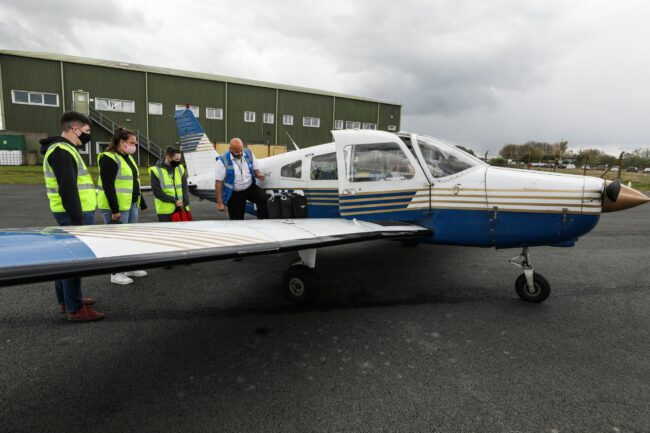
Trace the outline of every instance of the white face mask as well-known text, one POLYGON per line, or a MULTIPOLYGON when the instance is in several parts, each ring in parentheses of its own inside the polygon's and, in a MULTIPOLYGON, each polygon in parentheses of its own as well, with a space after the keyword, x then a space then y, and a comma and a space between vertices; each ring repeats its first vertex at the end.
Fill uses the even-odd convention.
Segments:
POLYGON ((136 151, 136 146, 129 143, 125 143, 122 148, 125 153, 129 155, 131 155, 135 153, 136 151))

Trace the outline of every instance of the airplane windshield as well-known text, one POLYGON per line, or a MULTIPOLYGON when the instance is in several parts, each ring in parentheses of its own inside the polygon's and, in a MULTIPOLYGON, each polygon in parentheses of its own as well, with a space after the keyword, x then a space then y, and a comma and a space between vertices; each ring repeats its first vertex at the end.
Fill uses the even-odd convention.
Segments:
POLYGON ((477 165, 483 164, 483 162, 464 151, 441 141, 430 137, 417 135, 417 141, 423 156, 424 161, 428 169, 435 178, 443 177, 455 174, 477 165))

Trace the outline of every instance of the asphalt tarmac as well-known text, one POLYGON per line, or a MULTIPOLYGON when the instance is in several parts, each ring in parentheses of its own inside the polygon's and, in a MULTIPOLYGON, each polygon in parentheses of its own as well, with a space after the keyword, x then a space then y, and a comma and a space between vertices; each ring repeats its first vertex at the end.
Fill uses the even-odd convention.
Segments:
MULTIPOLYGON (((97 309, 108 317, 96 323, 70 323, 58 312, 52 283, 0 288, 0 432, 551 432, 650 432, 650 204, 626 211, 604 215, 596 229, 571 248, 532 248, 533 265, 551 282, 552 296, 540 306, 518 300, 513 284, 520 271, 506 262, 520 251, 437 246, 404 247, 388 240, 321 250, 317 262, 322 292, 312 308, 295 307, 278 290, 283 273, 295 254, 283 254, 150 270, 149 275, 129 286, 111 285, 108 275, 83 279, 84 294, 97 298, 97 309)), ((0 186, 0 227, 54 226, 42 186, 0 186)), ((211 202, 195 202, 192 209, 197 219, 225 218, 211 202)), ((141 216, 143 223, 156 219, 150 195, 150 209, 141 216)))

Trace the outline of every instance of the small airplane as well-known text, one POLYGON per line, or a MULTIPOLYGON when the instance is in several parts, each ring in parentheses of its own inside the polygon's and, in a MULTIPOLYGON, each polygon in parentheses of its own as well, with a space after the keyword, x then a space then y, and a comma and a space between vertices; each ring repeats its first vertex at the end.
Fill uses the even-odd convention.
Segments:
MULTIPOLYGON (((524 301, 542 302, 550 295, 550 283, 532 267, 529 249, 536 246, 569 247, 595 227, 602 212, 620 211, 650 201, 645 195, 627 186, 593 177, 493 167, 458 148, 435 138, 406 132, 393 133, 373 130, 334 130, 332 142, 261 159, 257 163, 266 177, 259 185, 270 193, 291 192, 305 196, 308 219, 287 218, 271 220, 209 221, 0 230, 0 285, 27 283, 66 277, 104 274, 114 270, 127 270, 298 250, 299 259, 290 265, 283 278, 284 290, 290 299, 299 303, 310 302, 318 294, 318 281, 314 273, 317 248, 380 239, 400 240, 405 245, 436 244, 502 248, 522 248, 521 254, 509 261, 524 271, 515 281, 516 294, 524 301), (169 234, 172 230, 178 240, 171 240, 169 234)), ((218 154, 190 109, 176 111, 175 118, 187 169, 191 194, 215 202, 214 169, 218 154)), ((254 215, 256 210, 251 206, 247 210, 254 215)))

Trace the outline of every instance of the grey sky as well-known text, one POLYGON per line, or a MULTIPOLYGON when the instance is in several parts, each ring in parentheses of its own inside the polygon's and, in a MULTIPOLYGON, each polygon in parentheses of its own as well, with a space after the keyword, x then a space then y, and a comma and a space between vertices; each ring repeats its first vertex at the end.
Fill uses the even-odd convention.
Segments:
POLYGON ((568 139, 570 148, 597 147, 612 153, 650 146, 650 63, 646 41, 650 41, 650 6, 639 0, 602 1, 592 0, 559 1, 469 0, 340 1, 316 2, 288 1, 126 1, 0 0, 0 48, 53 52, 191 70, 319 88, 401 103, 403 108, 402 128, 436 136, 482 151, 496 152, 504 143, 568 139))

